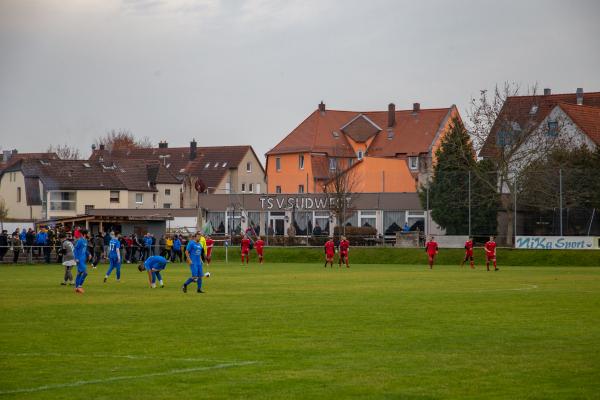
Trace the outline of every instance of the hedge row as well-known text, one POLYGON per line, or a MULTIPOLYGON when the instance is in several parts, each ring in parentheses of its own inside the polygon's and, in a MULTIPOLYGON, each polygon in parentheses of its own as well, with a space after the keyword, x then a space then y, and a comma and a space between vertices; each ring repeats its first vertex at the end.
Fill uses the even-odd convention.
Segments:
MULTIPOLYGON (((506 265, 515 266, 600 266, 600 250, 527 250, 505 249, 497 249, 498 266, 506 265)), ((350 255, 350 261, 354 264, 427 264, 427 257, 423 249, 405 249, 388 247, 380 248, 351 248, 350 255)), ((324 254, 321 248, 310 247, 304 248, 268 247, 265 250, 265 261, 280 263, 313 263, 323 262, 324 254)), ((441 249, 436 262, 441 265, 459 265, 464 256, 464 249, 441 249)), ((228 248, 229 261, 237 262, 240 258, 240 252, 238 246, 228 248)), ((475 248, 475 265, 481 265, 485 263, 484 249, 475 248)), ((225 260, 224 247, 215 247, 213 256, 214 260, 225 260)), ((251 258, 256 260, 256 253, 252 250, 251 258)))

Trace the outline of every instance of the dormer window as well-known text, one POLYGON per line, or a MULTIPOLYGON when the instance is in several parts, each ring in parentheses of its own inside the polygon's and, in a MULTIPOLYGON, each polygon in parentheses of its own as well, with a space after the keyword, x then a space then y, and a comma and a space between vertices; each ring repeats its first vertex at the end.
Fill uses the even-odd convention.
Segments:
POLYGON ((415 171, 413 170, 418 170, 418 161, 419 161, 417 156, 410 156, 409 158, 408 156, 409 165, 409 169, 415 171))
POLYGON ((388 140, 392 140, 394 136, 394 132, 391 130, 390 129, 387 133, 387 138, 388 140))
POLYGON ((532 105, 532 106, 529 113, 531 115, 535 115, 537 112, 539 107, 537 106, 539 105, 532 105))
POLYGON ((205 169, 210 167, 210 162, 207 162, 205 165, 205 169))
POLYGON ((333 171, 337 169, 337 162, 336 158, 330 158, 329 161, 329 169, 333 171))
POLYGON ((332 134, 335 139, 338 139, 339 137, 339 132, 335 131, 333 131, 332 134))
POLYGON ((357 153, 357 157, 359 161, 363 159, 363 155, 364 155, 362 150, 359 150, 357 153))

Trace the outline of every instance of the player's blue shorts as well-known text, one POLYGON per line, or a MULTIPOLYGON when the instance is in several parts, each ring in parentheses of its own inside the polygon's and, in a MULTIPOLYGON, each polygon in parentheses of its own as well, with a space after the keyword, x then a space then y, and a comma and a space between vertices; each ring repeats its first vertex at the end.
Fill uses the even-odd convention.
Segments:
POLYGON ((191 264, 190 267, 192 277, 199 277, 203 276, 203 264, 191 264))
POLYGON ((86 272, 87 268, 87 267, 86 263, 78 260, 77 263, 77 271, 80 272, 86 272))

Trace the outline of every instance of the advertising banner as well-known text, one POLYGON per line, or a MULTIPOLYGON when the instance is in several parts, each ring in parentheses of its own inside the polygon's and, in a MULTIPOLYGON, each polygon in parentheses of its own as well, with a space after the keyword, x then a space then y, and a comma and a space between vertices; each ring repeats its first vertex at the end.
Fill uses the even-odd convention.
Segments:
POLYGON ((598 237, 578 236, 517 236, 516 241, 515 248, 522 249, 535 249, 546 250, 559 249, 582 250, 600 249, 598 237))

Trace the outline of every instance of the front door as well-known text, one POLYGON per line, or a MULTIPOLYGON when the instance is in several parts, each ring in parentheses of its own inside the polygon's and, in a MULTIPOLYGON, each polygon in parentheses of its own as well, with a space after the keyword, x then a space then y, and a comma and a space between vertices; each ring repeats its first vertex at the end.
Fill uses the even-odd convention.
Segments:
POLYGON ((273 222, 275 222, 275 228, 274 226, 275 234, 275 235, 279 236, 283 236, 284 234, 284 220, 282 219, 277 219, 273 222))

